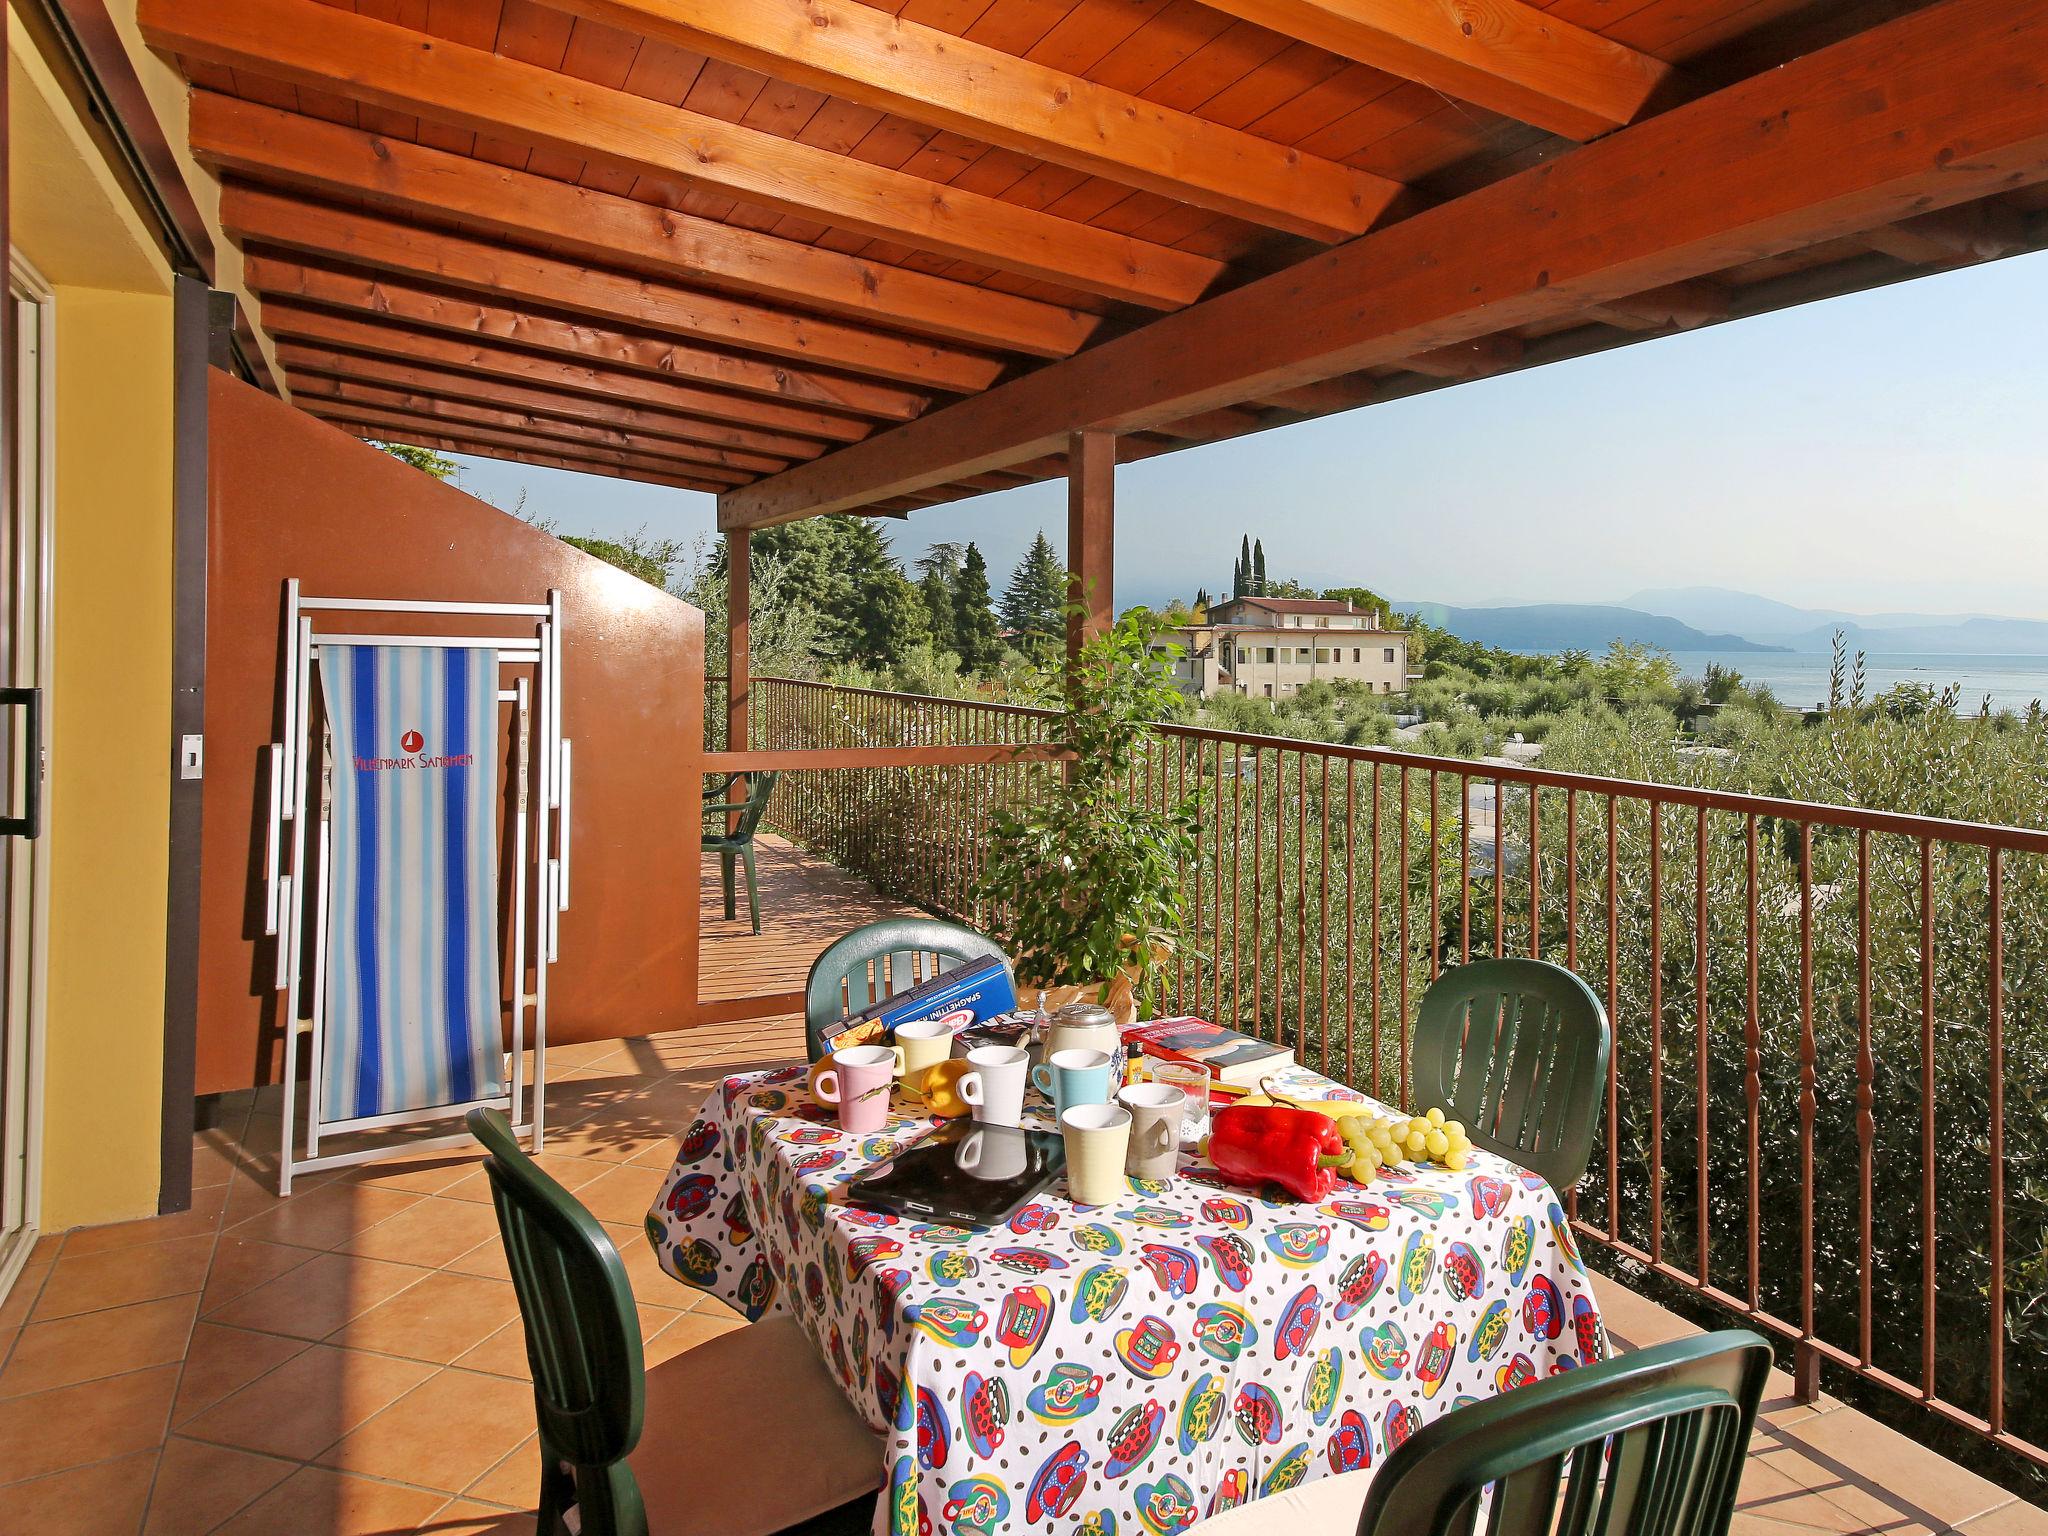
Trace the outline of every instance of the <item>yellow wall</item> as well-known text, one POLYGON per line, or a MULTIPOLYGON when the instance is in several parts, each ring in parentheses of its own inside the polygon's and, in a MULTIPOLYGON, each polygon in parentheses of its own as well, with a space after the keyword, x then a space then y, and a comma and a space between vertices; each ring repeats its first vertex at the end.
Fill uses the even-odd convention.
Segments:
POLYGON ((151 1214, 158 1198, 169 791, 172 461, 172 307, 169 272, 74 106, 18 27, 10 24, 9 135, 16 176, 10 203, 13 242, 56 291, 51 730, 45 855, 50 868, 44 1052, 41 1227, 48 1230, 151 1214))

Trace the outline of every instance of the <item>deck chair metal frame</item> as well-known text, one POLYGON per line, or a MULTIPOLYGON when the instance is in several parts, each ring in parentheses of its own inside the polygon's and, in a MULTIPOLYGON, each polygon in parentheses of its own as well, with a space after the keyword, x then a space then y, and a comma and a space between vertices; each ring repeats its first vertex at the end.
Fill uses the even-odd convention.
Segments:
POLYGON ((554 589, 539 603, 449 601, 309 595, 291 578, 284 591, 283 738, 268 745, 265 933, 277 939, 274 988, 283 995, 283 1108, 278 1175, 279 1195, 289 1195, 296 1174, 472 1144, 467 1132, 405 1139, 323 1154, 322 1139, 458 1119, 477 1107, 503 1108, 537 1151, 544 1136, 548 972, 558 953, 559 914, 568 908, 570 884, 571 743, 561 731, 562 594, 554 589), (507 1093, 483 1099, 342 1120, 322 1119, 322 1091, 331 838, 332 770, 315 666, 323 645, 493 647, 499 656, 499 704, 511 706, 511 767, 517 812, 512 819, 511 915, 501 951, 510 950, 513 981, 507 1093), (302 1041, 309 1055, 302 1152, 298 1150, 297 1065, 302 1041), (401 628, 434 621, 431 632, 367 633, 381 615, 402 615, 401 628), (308 764, 318 762, 320 797, 309 829, 308 764), (531 1038, 534 1069, 528 1082, 524 1049, 531 1038))

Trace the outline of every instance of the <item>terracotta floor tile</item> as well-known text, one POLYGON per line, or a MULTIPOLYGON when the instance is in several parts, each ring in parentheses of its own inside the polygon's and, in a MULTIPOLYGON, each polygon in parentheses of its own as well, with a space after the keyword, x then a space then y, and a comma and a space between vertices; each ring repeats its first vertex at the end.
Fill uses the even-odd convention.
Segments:
POLYGON ((319 1251, 222 1235, 219 1241, 201 1300, 202 1317, 319 1256, 319 1251))
POLYGON ((2016 1500, 2006 1506, 1973 1518, 1957 1528, 1967 1536, 2048 1536, 2048 1512, 2025 1500, 2016 1500))
POLYGON ((663 1271, 639 1221, 630 1223, 605 1222, 606 1229, 623 1261, 636 1299, 647 1304, 674 1310, 694 1310, 704 1293, 673 1278, 663 1271))
POLYGON ((0 1305, 0 1329, 16 1330, 26 1323, 54 1265, 52 1261, 37 1262, 31 1259, 21 1270, 0 1305))
POLYGON ((504 1280, 510 1280, 510 1270, 500 1237, 494 1235, 444 1266, 450 1271, 504 1280))
POLYGON ((173 1435, 164 1448, 143 1529, 145 1536, 205 1536, 293 1473, 297 1464, 173 1435))
POLYGON ((156 1447, 164 1436, 179 1368, 164 1366, 0 1401, 0 1481, 23 1480, 156 1447))
POLYGON ((532 1510, 538 1502, 540 1457, 537 1435, 530 1435, 464 1492, 468 1497, 513 1508, 532 1510))
POLYGON ((323 1254, 207 1315, 212 1322, 311 1339, 323 1338, 434 1272, 423 1268, 332 1254, 323 1254))
POLYGON ((405 1191, 343 1181, 326 1184, 278 1203, 273 1209, 245 1219, 229 1228, 235 1236, 321 1249, 334 1249, 367 1229, 400 1213, 422 1197, 405 1191))
POLYGON ((680 1314, 650 1341, 645 1364, 650 1368, 712 1338, 746 1325, 736 1319, 730 1320, 693 1312, 680 1314))
MULTIPOLYGON (((604 1161, 564 1156, 546 1150, 535 1160, 542 1169, 571 1192, 576 1192, 593 1181, 613 1171, 613 1164, 604 1161)), ((462 1178, 439 1192, 443 1197, 489 1204, 492 1198, 486 1177, 479 1165, 472 1169, 462 1178)))
POLYGON ((347 1472, 442 1490, 451 1495, 465 1490, 535 1431, 534 1398, 530 1385, 501 1377, 450 1369, 435 1374, 315 1458, 320 1464, 347 1472))
POLYGON ((309 1349, 180 1426, 180 1434, 253 1452, 307 1461, 409 1391, 434 1372, 428 1364, 319 1345, 309 1349))
POLYGON ((443 1495, 338 1473, 309 1466, 300 1470, 221 1528, 222 1536, 373 1536, 416 1529, 448 1501, 443 1495))
POLYGON ((509 1283, 449 1272, 435 1272, 362 1314, 329 1337, 329 1343, 445 1364, 477 1345, 519 1314, 516 1296, 509 1283))
POLYGON ((220 1223, 228 1189, 225 1184, 211 1189, 194 1189, 192 1208, 182 1213, 74 1230, 69 1235, 63 1252, 68 1257, 112 1251, 144 1244, 213 1233, 220 1223))
POLYGON ((418 1155, 388 1163, 367 1164, 350 1172, 349 1180, 359 1185, 424 1195, 438 1194, 479 1166, 482 1154, 464 1155, 443 1151, 418 1155))
POLYGON ((575 1192, 578 1198, 601 1221, 639 1227, 663 1181, 663 1170, 649 1167, 619 1166, 575 1192))
POLYGON ((337 1252, 433 1267, 444 1266, 485 1240, 497 1238, 498 1228, 493 1207, 472 1202, 428 1197, 343 1242, 337 1252))
POLYGON ((214 1238, 209 1234, 103 1253, 59 1257, 32 1311, 30 1320, 38 1322, 201 1290, 213 1254, 214 1238))
POLYGON ((139 1529, 157 1459, 154 1449, 76 1468, 7 1487, 0 1499, 0 1536, 130 1536, 139 1529))
MULTIPOLYGON (((459 1368, 479 1371, 520 1380, 530 1380, 523 1319, 515 1318, 453 1362, 459 1368)), ((638 1310, 646 1362, 650 1366, 668 1355, 655 1355, 653 1341, 681 1314, 643 1305, 638 1310)))
POLYGON ((42 1264, 53 1262, 63 1247, 68 1233, 44 1233, 37 1238, 26 1260, 26 1264, 42 1264))
POLYGON ((1910 1495, 1910 1510, 1936 1527, 1952 1526, 2003 1506, 2012 1496, 1913 1440, 1850 1409, 1824 1414, 1775 1432, 1803 1448, 1816 1459, 1842 1466, 1880 1488, 1896 1488, 1910 1495))
POLYGON ((311 1347, 308 1341, 228 1327, 202 1321, 195 1327, 173 1411, 173 1424, 178 1426, 311 1347))
POLYGON ((24 1329, 0 1375, 0 1399, 182 1360, 186 1354, 198 1301, 197 1295, 184 1295, 34 1324, 24 1329))
POLYGON ((207 1131, 195 1135, 192 1164, 192 1178, 194 1191, 229 1185, 240 1167, 240 1148, 233 1140, 217 1131, 207 1131))
POLYGON ((435 1536, 534 1536, 535 1522, 532 1512, 503 1510, 468 1499, 455 1499, 434 1514, 421 1529, 435 1536))

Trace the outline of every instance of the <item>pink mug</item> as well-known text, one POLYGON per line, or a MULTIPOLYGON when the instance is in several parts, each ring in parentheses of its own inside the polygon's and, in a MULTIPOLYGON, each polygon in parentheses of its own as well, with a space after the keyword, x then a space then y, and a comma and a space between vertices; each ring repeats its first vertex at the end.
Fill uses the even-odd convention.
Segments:
POLYGON ((840 1048, 831 1054, 829 1067, 814 1076, 813 1091, 821 1101, 838 1106, 841 1128, 852 1134, 868 1134, 882 1129, 888 1120, 897 1056, 891 1047, 866 1045, 840 1048))

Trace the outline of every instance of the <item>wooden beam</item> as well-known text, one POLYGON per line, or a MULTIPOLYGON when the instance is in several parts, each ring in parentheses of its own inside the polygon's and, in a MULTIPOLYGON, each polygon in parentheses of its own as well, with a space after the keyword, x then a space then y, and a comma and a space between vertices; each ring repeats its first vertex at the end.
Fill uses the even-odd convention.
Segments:
POLYGON ((367 441, 394 441, 445 452, 659 485, 717 495, 723 488, 720 483, 605 464, 571 455, 527 450, 513 450, 436 433, 402 432, 331 418, 318 411, 308 413, 349 435, 367 441))
POLYGON ((1165 106, 1013 54, 848 0, 559 0, 563 10, 850 101, 1170 198, 1329 243, 1367 229, 1402 189, 1393 181, 1165 106))
POLYGON ((503 406, 487 406, 347 379, 291 373, 292 402, 306 406, 319 402, 331 405, 350 404, 401 413, 422 422, 444 421, 450 430, 471 426, 518 432, 571 445, 599 446, 735 472, 735 482, 787 468, 788 460, 649 437, 595 422, 577 422, 503 406))
POLYGON ((573 423, 616 428, 632 434, 732 452, 736 462, 764 467, 815 458, 822 445, 807 439, 740 428, 638 406, 446 369, 398 362, 287 342, 276 349, 280 364, 294 376, 379 387, 408 394, 530 414, 573 423))
POLYGON ((1991 199, 1937 211, 1865 232, 1860 241, 1869 248, 1913 265, 1940 266, 1967 264, 2008 256, 2031 245, 2024 216, 2010 206, 1991 199))
POLYGON ((409 362, 418 361, 662 407, 716 421, 823 439, 851 442, 867 435, 867 423, 801 406, 713 390, 650 375, 522 351, 491 340, 479 341, 417 330, 385 321, 367 320, 269 298, 262 303, 260 321, 273 336, 326 347, 349 349, 409 362))
POLYGON ((700 480, 727 488, 751 478, 743 472, 674 459, 665 455, 618 449, 584 441, 548 436, 517 428, 510 430, 399 410, 389 410, 352 401, 315 398, 293 402, 313 414, 365 423, 395 432, 417 430, 446 435, 501 448, 534 450, 629 468, 640 468, 700 480))
POLYGON ((1068 517, 1067 559, 1069 570, 1067 630, 1067 649, 1070 666, 1088 641, 1105 632, 1115 622, 1114 575, 1114 486, 1118 446, 1114 434, 1090 431, 1070 434, 1067 445, 1068 517))
POLYGON ((2048 177, 2048 0, 1938 0, 1935 4, 1483 188, 856 445, 729 493, 721 499, 721 526, 760 526, 870 502, 1053 452, 1077 428, 1130 431, 1368 367, 1396 366, 1419 354, 1587 308, 2048 177))
POLYGON ((749 128, 309 0, 143 0, 138 15, 145 37, 157 49, 593 162, 598 167, 675 181, 770 211, 1152 307, 1173 309, 1196 299, 1222 271, 1220 263, 749 128))
MULTIPOLYGON (((822 392, 820 366, 914 384, 926 390, 969 392, 988 386, 1002 371, 997 360, 902 337, 518 250, 498 242, 419 226, 365 211, 338 208, 243 184, 231 184, 222 191, 221 224, 242 239, 462 288, 510 305, 544 305, 634 329, 802 361, 802 370, 784 370, 790 382, 776 387, 774 370, 754 366, 758 392, 796 395, 800 386, 822 392)), ((895 388, 886 409, 864 407, 869 414, 912 416, 926 399, 895 388)), ((873 391, 884 387, 850 379, 840 389, 873 391)))
MULTIPOLYGON (((750 745, 750 704, 751 534, 743 529, 726 537, 726 557, 728 580, 727 611, 727 704, 726 751, 746 752, 750 745)), ((729 826, 737 828, 737 815, 729 819, 729 826)), ((744 798, 744 791, 731 799, 744 798)))
POLYGON ((540 350, 696 382, 717 388, 890 420, 906 420, 920 414, 931 397, 892 384, 825 373, 698 346, 676 340, 440 292, 400 278, 340 270, 251 253, 244 262, 247 287, 261 295, 397 321, 422 329, 468 336, 492 336, 540 350))
POLYGON ((1513 367, 1521 361, 1524 346, 1519 337, 1504 333, 1486 336, 1421 353, 1404 360, 1401 366, 1407 370, 1439 378, 1467 380, 1489 376, 1513 367))
POLYGON ((1668 64, 1515 0, 1209 0, 1214 9, 1571 139, 1589 140, 1632 122, 1673 74, 1668 64))
POLYGON ((1369 375, 1361 374, 1323 380, 1276 392, 1259 400, 1260 404, 1311 416, 1319 416, 1371 404, 1384 396, 1381 382, 1369 375))
POLYGON ((1586 311, 1589 318, 1630 330, 1689 329, 1728 318, 1731 300, 1727 287, 1705 280, 1670 284, 1614 300, 1586 311))
POLYGON ((1097 315, 861 258, 473 158, 216 93, 193 91, 189 132, 194 155, 214 169, 324 193, 367 198, 389 211, 464 224, 584 259, 980 346, 1050 358, 1076 352, 1101 322, 1097 315))
POLYGON ((733 483, 728 473, 698 470, 669 461, 595 448, 574 448, 513 433, 498 433, 446 423, 423 422, 368 408, 319 402, 302 408, 318 418, 370 437, 492 457, 517 457, 530 463, 549 459, 578 467, 599 466, 630 472, 635 476, 696 490, 722 491, 733 483))

